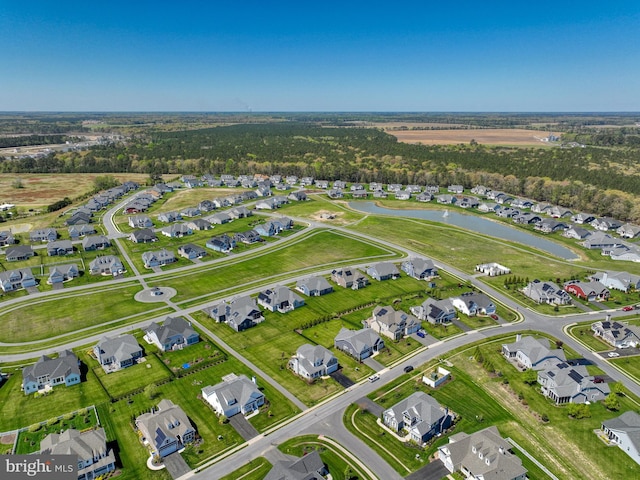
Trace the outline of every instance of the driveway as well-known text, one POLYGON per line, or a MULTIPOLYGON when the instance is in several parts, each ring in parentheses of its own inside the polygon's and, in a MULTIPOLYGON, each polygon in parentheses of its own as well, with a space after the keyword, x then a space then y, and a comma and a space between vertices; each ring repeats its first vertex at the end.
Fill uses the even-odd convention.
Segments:
POLYGON ((439 460, 435 460, 413 473, 404 478, 407 480, 440 480, 446 477, 451 473, 445 468, 443 463, 439 460))
POLYGON ((374 358, 370 357, 366 359, 362 362, 371 368, 375 371, 378 372, 384 369, 385 367, 374 359, 374 358))
POLYGON ((242 437, 246 441, 247 441, 259 435, 259 433, 248 421, 242 414, 236 414, 229 418, 230 423, 234 428, 242 437))
POLYGON ((450 322, 459 328, 464 332, 467 332, 472 330, 472 329, 461 321, 457 319, 454 319, 450 322))
POLYGON ((167 470, 173 479, 176 479, 190 472, 192 470, 178 452, 175 452, 163 458, 163 462, 167 470))
POLYGON ((367 397, 361 397, 355 402, 361 410, 366 410, 374 415, 379 418, 383 414, 384 408, 367 397))
POLYGON ((416 334, 418 333, 414 333, 410 335, 411 338, 417 341, 421 344, 425 346, 428 346, 439 341, 430 335, 425 335, 425 337, 421 337, 416 334))
POLYGON ((32 287, 26 287, 25 289, 28 293, 29 294, 35 294, 40 293, 36 285, 32 287))
POLYGON ((331 373, 330 376, 344 388, 348 388, 354 385, 355 383, 349 378, 345 375, 339 370, 338 371, 331 373))

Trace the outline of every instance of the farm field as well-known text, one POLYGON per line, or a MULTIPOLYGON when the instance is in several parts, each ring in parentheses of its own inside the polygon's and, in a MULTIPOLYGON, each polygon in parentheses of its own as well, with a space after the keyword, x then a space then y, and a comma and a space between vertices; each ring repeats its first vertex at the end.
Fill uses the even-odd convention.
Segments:
POLYGON ((406 143, 429 145, 448 145, 464 143, 468 144, 473 140, 482 145, 538 146, 540 147, 549 146, 549 144, 537 139, 549 135, 544 132, 534 130, 518 129, 452 129, 450 130, 421 130, 399 131, 395 130, 386 132, 396 137, 400 141, 406 143))

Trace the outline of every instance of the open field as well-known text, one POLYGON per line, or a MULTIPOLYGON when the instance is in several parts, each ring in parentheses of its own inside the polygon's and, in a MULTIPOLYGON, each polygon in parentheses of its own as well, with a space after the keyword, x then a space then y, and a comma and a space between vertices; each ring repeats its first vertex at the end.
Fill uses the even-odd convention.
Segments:
POLYGON ((541 138, 548 135, 544 132, 522 129, 454 129, 452 130, 429 130, 397 131, 388 131, 388 133, 396 137, 399 141, 407 143, 429 145, 445 145, 465 143, 467 144, 474 140, 479 144, 488 145, 546 146, 550 145, 535 138, 541 138))

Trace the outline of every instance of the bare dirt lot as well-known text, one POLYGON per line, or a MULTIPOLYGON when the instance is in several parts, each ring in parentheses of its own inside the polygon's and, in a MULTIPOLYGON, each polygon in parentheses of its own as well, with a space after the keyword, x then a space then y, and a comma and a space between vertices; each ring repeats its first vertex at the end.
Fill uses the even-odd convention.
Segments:
POLYGON ((428 145, 449 144, 469 144, 473 138, 478 144, 493 145, 539 146, 549 146, 546 142, 539 140, 548 134, 544 132, 521 129, 453 129, 451 130, 425 130, 403 131, 388 131, 387 133, 395 136, 399 141, 407 143, 428 145))

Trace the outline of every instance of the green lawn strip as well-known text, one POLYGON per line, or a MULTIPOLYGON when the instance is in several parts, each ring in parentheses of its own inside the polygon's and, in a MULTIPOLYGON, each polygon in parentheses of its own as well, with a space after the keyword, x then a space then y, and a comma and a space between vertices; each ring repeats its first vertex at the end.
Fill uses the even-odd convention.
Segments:
POLYGON ((91 363, 93 372, 102 384, 112 398, 117 398, 134 391, 143 389, 147 385, 153 383, 158 383, 171 379, 171 373, 154 354, 146 354, 144 362, 138 363, 130 367, 111 373, 105 373, 101 366, 99 366, 95 360, 91 363))
POLYGON ((355 475, 356 471, 359 479, 367 478, 356 464, 345 457, 344 453, 322 439, 314 435, 305 435, 290 439, 278 446, 279 450, 286 454, 301 457, 317 450, 333 479, 344 478, 346 470, 350 468, 355 475))
POLYGON ((273 466, 265 457, 260 457, 251 461, 230 474, 223 477, 219 480, 263 480, 273 466))
POLYGON ((603 341, 598 337, 594 336, 591 326, 592 322, 585 323, 581 323, 568 329, 568 333, 593 351, 598 352, 606 350, 612 350, 614 347, 603 341))
POLYGON ((609 360, 610 362, 633 378, 635 382, 640 382, 640 356, 627 356, 619 358, 614 358, 609 360))
POLYGON ((249 258, 242 258, 231 264, 225 263, 209 268, 189 272, 185 274, 149 280, 149 285, 169 286, 177 289, 178 294, 173 300, 178 303, 185 300, 215 292, 275 275, 339 262, 362 261, 367 258, 380 259, 397 255, 390 250, 333 232, 325 231, 315 231, 312 235, 284 244, 280 247, 266 249, 249 258), (192 281, 197 276, 198 282, 192 281))
POLYGON ((40 450, 40 442, 48 435, 52 433, 58 434, 69 429, 74 429, 81 431, 93 428, 97 425, 97 420, 95 412, 93 408, 89 408, 83 413, 71 413, 63 415, 62 419, 55 417, 51 419, 44 425, 36 424, 26 430, 20 432, 16 446, 16 454, 29 454, 40 450))
POLYGON ((447 324, 432 324, 426 321, 421 323, 427 334, 428 334, 439 340, 442 340, 462 333, 462 330, 457 326, 451 323, 447 324))
POLYGON ((462 313, 458 312, 458 319, 463 323, 469 327, 473 329, 477 329, 496 325, 496 322, 488 316, 468 316, 462 313))

